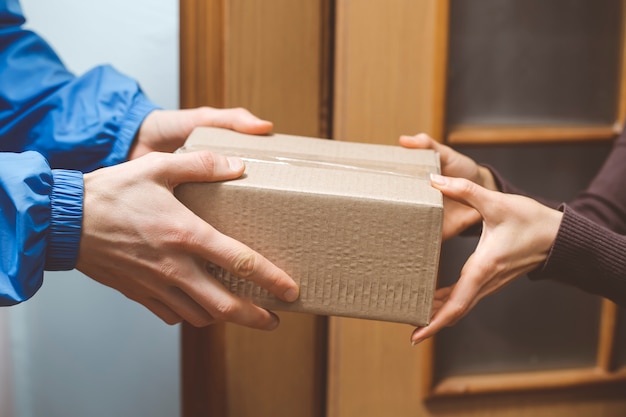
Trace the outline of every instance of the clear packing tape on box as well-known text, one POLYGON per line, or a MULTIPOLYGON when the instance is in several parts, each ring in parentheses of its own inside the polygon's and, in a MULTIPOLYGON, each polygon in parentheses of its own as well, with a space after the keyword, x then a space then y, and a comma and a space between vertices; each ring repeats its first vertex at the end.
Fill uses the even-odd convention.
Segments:
POLYGON ((287 272, 300 285, 300 299, 293 303, 284 303, 254 283, 234 276, 212 265, 207 266, 210 274, 232 292, 261 306, 270 309, 398 322, 420 325, 428 323, 436 278, 441 240, 442 196, 428 184, 429 173, 439 171, 438 156, 432 151, 404 150, 398 147, 340 142, 284 135, 261 137, 246 135, 220 129, 203 128, 196 131, 178 152, 205 150, 242 158, 246 164, 246 172, 240 179, 215 183, 184 184, 176 189, 176 196, 193 211, 221 232, 248 245, 287 272))
MULTIPOLYGON (((302 166, 323 169, 342 170, 354 172, 361 172, 397 176, 408 177, 420 180, 428 180, 431 171, 422 166, 396 163, 370 162, 365 163, 361 160, 352 160, 344 158, 328 158, 322 159, 313 155, 299 154, 289 154, 282 152, 276 154, 265 151, 252 149, 246 150, 230 147, 211 147, 210 151, 216 153, 231 156, 238 157, 246 162, 269 164, 284 164, 294 166, 302 166)), ((189 145, 180 148, 176 153, 184 153, 204 150, 208 150, 206 146, 196 145, 189 145)))

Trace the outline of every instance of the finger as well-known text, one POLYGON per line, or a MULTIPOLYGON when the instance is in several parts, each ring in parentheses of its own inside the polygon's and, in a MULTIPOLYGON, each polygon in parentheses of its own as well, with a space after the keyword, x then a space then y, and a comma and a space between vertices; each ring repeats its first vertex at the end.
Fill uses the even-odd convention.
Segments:
POLYGON ((264 330, 272 330, 279 326, 279 318, 273 313, 257 306, 232 294, 214 278, 205 276, 206 279, 189 281, 186 285, 186 292, 215 319, 221 321, 225 321, 253 328, 264 330))
POLYGON ((204 108, 205 113, 204 120, 205 125, 230 129, 249 134, 266 134, 271 132, 273 127, 272 122, 260 119, 244 108, 218 109, 208 108, 204 108))
POLYGON ((450 296, 450 295, 454 289, 455 285, 450 285, 452 286, 441 287, 443 288, 438 288, 435 292, 434 298, 434 302, 439 303, 439 307, 441 307, 441 305, 447 301, 450 296))
POLYGON ((165 304, 179 316, 184 320, 195 327, 204 327, 214 322, 215 318, 202 306, 195 301, 193 297, 190 296, 185 292, 179 288, 170 286, 162 296, 162 302, 165 304))
POLYGON ((421 133, 413 136, 404 135, 400 136, 399 143, 403 146, 408 148, 429 149, 437 150, 437 148, 443 146, 426 134, 425 133, 421 133))
POLYGON ((432 315, 430 323, 428 325, 416 328, 412 334, 411 338, 411 342, 413 346, 434 335, 447 325, 442 314, 445 316, 446 309, 449 309, 448 304, 450 296, 454 290, 455 285, 442 288, 436 290, 433 302, 432 315))
POLYGON ((481 278, 476 274, 480 269, 473 267, 473 254, 465 264, 460 277, 456 284, 445 289, 439 289, 436 293, 437 297, 447 298, 443 304, 435 313, 429 325, 415 330, 411 337, 412 344, 415 345, 428 338, 434 335, 444 328, 451 326, 457 322, 466 315, 475 305, 479 300, 480 285, 477 284, 481 278))
POLYGON ((440 190, 445 196, 469 206, 477 210, 483 217, 486 209, 494 205, 494 199, 497 193, 486 189, 469 180, 462 178, 457 178, 447 177, 436 174, 431 174, 430 177, 432 186, 440 190))
POLYGON ((481 221, 481 214, 476 210, 464 204, 444 196, 444 217, 442 233, 442 239, 447 240, 457 235, 461 232, 481 221))
POLYGON ((431 149, 439 153, 442 166, 446 165, 452 152, 451 148, 435 140, 425 133, 421 133, 413 136, 404 135, 400 137, 399 142, 402 146, 409 148, 426 149, 431 149))
POLYGON ((166 305, 159 301, 155 299, 150 299, 144 300, 137 301, 143 305, 155 315, 167 324, 172 325, 179 323, 183 321, 182 317, 181 317, 170 308, 166 305))
POLYGON ((243 161, 239 158, 233 157, 229 157, 207 151, 199 151, 195 152, 176 154, 151 154, 152 158, 159 158, 148 162, 154 164, 160 179, 164 179, 173 187, 185 182, 209 182, 220 181, 237 178, 242 174, 245 168, 243 161))
POLYGON ((458 321, 465 313, 466 309, 463 305, 456 304, 455 300, 452 297, 447 300, 435 314, 430 323, 426 326, 416 329, 411 336, 411 343, 415 345, 433 336, 444 328, 450 326, 458 321))
POLYGON ((433 317, 438 311, 447 301, 452 290, 453 290, 453 286, 441 288, 436 290, 433 301, 431 312, 431 317, 433 317))
POLYGON ((226 270, 233 275, 256 283, 284 301, 291 302, 295 301, 299 295, 299 288, 291 277, 260 254, 254 251, 242 243, 219 232, 206 223, 201 221, 198 226, 199 242, 204 242, 189 249, 203 258, 226 270))
POLYGON ((184 320, 196 327, 203 327, 215 322, 214 318, 203 308, 190 297, 178 288, 174 287, 168 287, 164 289, 153 287, 154 296, 147 298, 133 298, 132 296, 128 297, 142 304, 165 322, 170 325, 179 323, 184 320))
MULTIPOLYGON (((454 285, 450 286, 437 289, 434 294, 430 318, 434 317, 441 308, 443 306, 444 306, 448 299, 450 294, 454 287, 454 285)), ((413 333, 414 333, 423 328, 427 326, 419 326, 415 329, 413 333)))

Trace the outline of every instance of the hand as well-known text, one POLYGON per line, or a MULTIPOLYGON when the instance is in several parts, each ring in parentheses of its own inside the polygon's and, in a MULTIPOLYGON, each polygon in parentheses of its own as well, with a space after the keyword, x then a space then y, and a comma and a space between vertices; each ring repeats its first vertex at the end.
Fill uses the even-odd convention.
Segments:
POLYGON ((253 115, 248 111, 242 108, 218 109, 207 107, 201 107, 196 109, 176 110, 156 110, 151 112, 142 123, 134 143, 129 153, 129 160, 133 160, 150 152, 172 152, 182 146, 189 135, 195 127, 202 126, 222 127, 250 134, 266 134, 272 131, 273 126, 271 122, 262 120, 253 115))
POLYGON ((541 204, 529 198, 487 190, 466 179, 450 178, 434 175, 431 178, 431 184, 445 195, 459 202, 475 208, 483 218, 483 229, 477 248, 466 262, 456 284, 436 290, 435 295, 432 320, 428 326, 417 328, 412 335, 412 343, 416 344, 440 331, 443 327, 451 326, 464 316, 484 297, 497 291, 515 279, 539 267, 545 260, 556 237, 562 217, 562 213, 541 204))
POLYGON ((229 321, 251 327, 270 330, 278 326, 278 318, 273 314, 247 301, 238 298, 228 291, 209 274, 205 267, 210 262, 224 268, 234 275, 254 281, 285 301, 294 301, 298 296, 298 288, 290 277, 263 257, 246 246, 222 234, 194 214, 174 197, 173 190, 180 183, 218 181, 239 177, 245 169, 241 160, 207 152, 194 152, 183 154, 152 153, 134 161, 98 170, 85 175, 84 217, 77 268, 98 282, 116 289, 129 298, 142 304, 167 323, 172 324, 185 320, 196 326, 205 326, 216 320, 229 321))
MULTIPOLYGON (((487 168, 479 165, 472 159, 434 140, 424 133, 413 136, 400 136, 400 145, 408 148, 431 149, 439 153, 442 174, 446 176, 464 178, 491 190, 498 190, 492 174, 487 168)), ((444 197, 443 240, 457 235, 469 227, 480 221, 480 214, 474 209, 444 197)))

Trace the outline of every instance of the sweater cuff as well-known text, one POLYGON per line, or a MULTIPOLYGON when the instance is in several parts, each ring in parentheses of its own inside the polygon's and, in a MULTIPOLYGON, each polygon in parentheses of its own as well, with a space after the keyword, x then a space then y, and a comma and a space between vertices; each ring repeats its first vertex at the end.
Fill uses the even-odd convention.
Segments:
POLYGON ((53 178, 53 186, 51 196, 51 213, 45 269, 51 271, 70 270, 74 268, 77 261, 81 233, 83 210, 83 194, 84 188, 83 175, 80 171, 60 170, 52 170, 53 178))
POLYGON ((619 297, 623 300, 624 288, 623 276, 626 269, 626 259, 623 254, 626 246, 622 237, 579 214, 566 205, 562 205, 564 215, 555 241, 545 262, 542 267, 529 274, 529 278, 534 280, 541 279, 552 279, 578 287, 588 292, 599 293, 599 289, 608 288, 615 290, 615 294, 608 293, 600 295, 611 298, 619 297))

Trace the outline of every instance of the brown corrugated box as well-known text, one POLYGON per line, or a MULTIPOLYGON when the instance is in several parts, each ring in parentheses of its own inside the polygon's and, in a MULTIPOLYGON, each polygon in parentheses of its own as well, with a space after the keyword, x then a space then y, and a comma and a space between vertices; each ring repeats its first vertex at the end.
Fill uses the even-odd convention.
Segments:
POLYGON ((441 245, 442 197, 428 182, 429 172, 439 172, 439 156, 432 151, 284 135, 254 136, 216 128, 197 128, 180 151, 187 152, 202 149, 242 157, 247 166, 241 179, 216 183, 183 184, 176 189, 176 196, 189 208, 221 232, 248 245, 288 273, 300 285, 300 298, 294 303, 283 302, 251 282, 233 277, 221 270, 213 271, 217 278, 234 293, 269 309, 351 317, 424 325, 429 321, 441 245))

